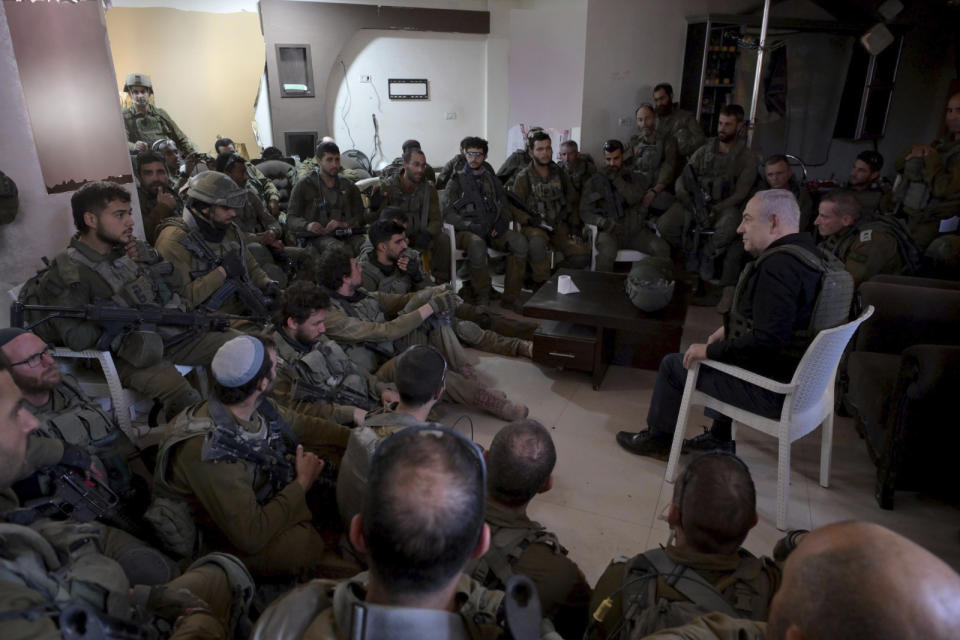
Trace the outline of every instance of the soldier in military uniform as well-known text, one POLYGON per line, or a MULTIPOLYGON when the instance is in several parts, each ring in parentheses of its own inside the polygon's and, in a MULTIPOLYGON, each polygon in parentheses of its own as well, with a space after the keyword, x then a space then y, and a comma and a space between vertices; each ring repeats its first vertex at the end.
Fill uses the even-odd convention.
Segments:
POLYGON ((166 584, 151 586, 131 584, 123 565, 114 558, 119 547, 130 537, 96 522, 80 523, 47 519, 21 507, 10 487, 13 481, 23 475, 28 437, 39 426, 36 418, 31 415, 4 364, 0 362, 0 517, 4 551, 0 560, 0 635, 6 639, 81 637, 102 625, 132 636, 148 629, 171 638, 230 639, 246 617, 246 609, 255 588, 252 579, 238 559, 224 554, 205 556, 192 565, 183 575, 166 584))
POLYGON ((777 154, 768 157, 765 161, 763 167, 765 183, 763 188, 787 190, 794 194, 801 212, 800 223, 800 230, 804 232, 811 230, 813 221, 813 203, 809 191, 796 180, 792 169, 786 156, 781 154, 777 154))
POLYGON ((668 209, 674 199, 669 190, 673 184, 678 161, 677 140, 670 134, 663 133, 658 130, 655 108, 650 103, 643 103, 636 111, 636 119, 639 132, 631 137, 626 145, 624 163, 636 173, 641 174, 650 186, 644 196, 641 206, 643 210, 655 215, 661 214, 668 209))
POLYGON ((334 142, 320 142, 316 150, 316 168, 297 182, 292 191, 288 210, 287 229, 296 239, 302 239, 320 255, 329 247, 346 247, 354 257, 359 254, 364 238, 362 234, 356 232, 364 225, 364 208, 359 190, 352 182, 340 175, 340 149, 334 142))
MULTIPOLYGON (((464 144, 474 136, 467 136, 460 141, 459 152, 444 164, 437 176, 436 187, 438 192, 442 192, 451 178, 467 164, 467 159, 465 153, 464 144)), ((495 173, 493 167, 485 160, 483 166, 492 173, 495 173)))
POLYGON ((187 201, 183 217, 166 219, 161 227, 156 246, 159 253, 174 266, 175 287, 193 308, 216 312, 255 316, 249 321, 235 321, 233 326, 242 331, 258 330, 266 320, 268 313, 264 296, 275 296, 279 291, 279 286, 259 265, 247 248, 243 233, 233 220, 248 202, 248 192, 223 173, 208 170, 191 178, 187 191, 187 201))
POLYGON ((728 249, 736 242, 741 209, 752 190, 756 180, 757 168, 754 156, 738 136, 744 118, 743 109, 738 105, 726 105, 720 109, 717 137, 710 139, 690 157, 688 163, 692 169, 699 187, 707 199, 709 209, 705 220, 700 221, 695 218, 693 195, 688 192, 681 175, 676 182, 677 201, 656 223, 662 237, 676 249, 684 245, 684 233, 693 234, 696 225, 714 231, 701 246, 701 275, 704 280, 714 279, 717 266, 722 265, 721 284, 733 284, 739 274, 739 260, 732 266, 724 263, 728 249))
POLYGON ((556 535, 527 516, 527 506, 536 495, 551 490, 553 482, 552 473, 556 460, 556 450, 549 432, 537 421, 529 419, 505 425, 495 436, 488 450, 484 454, 488 467, 486 520, 491 532, 491 548, 483 555, 470 561, 464 571, 487 588, 502 590, 513 574, 524 574, 530 577, 536 586, 544 616, 551 619, 560 635, 569 638, 581 638, 586 627, 591 590, 577 564, 567 557, 567 551, 559 542, 556 535))
POLYGON ((883 212, 888 205, 889 185, 884 183, 880 176, 884 163, 883 157, 878 151, 866 150, 858 154, 851 169, 848 181, 844 188, 853 193, 860 202, 863 215, 868 217, 883 212))
POLYGON ((422 253, 430 252, 430 268, 436 280, 444 282, 450 278, 450 245, 447 235, 443 233, 443 222, 437 190, 425 171, 430 167, 418 145, 405 150, 400 171, 381 179, 380 188, 382 199, 380 213, 388 207, 398 207, 406 213, 408 237, 416 250, 422 253))
MULTIPOLYGON (((368 234, 373 249, 358 258, 361 269, 363 288, 369 292, 380 292, 400 295, 421 290, 433 284, 424 274, 418 253, 408 248, 405 227, 392 219, 375 221, 368 234)), ((457 305, 455 315, 449 319, 457 336, 463 343, 476 349, 502 355, 532 357, 532 341, 518 339, 517 335, 529 329, 520 322, 498 318, 500 326, 508 331, 509 338, 489 329, 482 329, 473 319, 490 313, 480 308, 462 303, 457 305)), ((397 210, 396 215, 405 216, 404 212, 397 210)))
POLYGON ((586 153, 580 153, 576 141, 568 140, 561 143, 561 165, 567 174, 578 195, 582 196, 585 185, 597 170, 596 165, 591 155, 586 153))
POLYGON ((658 132, 662 135, 671 135, 676 139, 680 160, 684 161, 705 143, 706 139, 694 113, 680 108, 677 103, 673 102, 673 90, 671 85, 667 83, 660 83, 654 87, 652 96, 658 119, 657 126, 658 132))
POLYGON ((403 295, 369 292, 361 287, 362 277, 358 261, 339 249, 324 253, 320 266, 321 282, 332 300, 325 317, 326 334, 342 345, 348 356, 368 372, 377 371, 381 377, 391 375, 381 366, 412 344, 430 343, 442 353, 451 369, 447 385, 450 398, 455 402, 484 410, 505 420, 519 419, 527 416, 527 407, 510 401, 504 393, 477 383, 478 373, 470 363, 452 327, 452 318, 459 299, 443 286, 403 295))
POLYGON ((488 142, 480 138, 470 138, 464 143, 467 164, 453 175, 445 189, 441 201, 445 220, 453 225, 456 232, 456 248, 466 251, 472 288, 476 295, 476 303, 483 306, 489 304, 491 284, 487 252, 488 244, 499 251, 507 252, 503 297, 500 305, 506 308, 519 308, 521 291, 526 265, 528 246, 526 236, 509 228, 514 216, 514 210, 505 197, 503 187, 497 177, 484 166, 488 148, 488 142))
POLYGON ((580 216, 585 224, 595 225, 598 230, 596 241, 596 271, 612 271, 617 251, 621 249, 634 249, 650 255, 669 257, 671 248, 646 226, 646 215, 641 210, 642 202, 648 186, 643 176, 632 172, 623 162, 624 146, 619 140, 612 139, 604 142, 603 149, 605 166, 590 178, 580 199, 580 216))
POLYGON ((518 171, 529 164, 531 158, 530 153, 532 149, 532 136, 540 132, 544 131, 543 127, 535 126, 524 132, 524 147, 513 151, 507 158, 498 170, 496 174, 504 186, 509 187, 518 171))
MULTIPOLYGON (((150 151, 160 155, 163 158, 169 181, 171 191, 177 193, 181 187, 185 184, 188 178, 186 168, 183 163, 175 143, 169 139, 162 139, 154 142, 150 147, 150 151)), ((195 161, 190 169, 192 171, 195 161)), ((192 158, 196 158, 195 154, 192 158)))
POLYGON ((316 257, 310 249, 298 247, 286 247, 283 242, 283 232, 279 221, 266 210, 260 197, 249 184, 244 158, 237 153, 222 153, 217 159, 217 170, 227 175, 240 187, 246 189, 247 197, 245 205, 237 211, 237 215, 234 221, 241 231, 246 244, 246 248, 265 272, 283 288, 287 286, 290 276, 295 275, 302 279, 315 279, 316 265, 316 257))
POLYGON ((137 179, 137 193, 140 204, 145 236, 148 243, 154 244, 156 240, 157 228, 164 219, 182 215, 182 204, 171 185, 166 163, 162 156, 152 150, 139 153, 136 157, 137 179))
MULTIPOLYGON (((280 195, 276 185, 270 180, 251 162, 244 158, 244 165, 247 175, 247 185, 253 188, 269 211, 272 216, 277 217, 281 214, 279 205, 280 195)), ((235 143, 230 138, 220 138, 215 143, 215 150, 218 155, 225 153, 236 153, 235 143)))
POLYGON ((503 631, 494 621, 505 594, 486 590, 460 573, 469 559, 484 554, 489 544, 489 530, 484 521, 484 463, 476 445, 452 431, 425 427, 403 429, 380 444, 373 458, 361 512, 350 521, 349 540, 369 561, 370 571, 341 582, 315 581, 302 586, 273 603, 258 620, 252 638, 290 640, 301 637, 334 640, 342 638, 424 638, 441 637, 461 640, 500 637, 503 631))
POLYGON ((600 620, 592 624, 585 638, 596 640, 621 637, 619 630, 627 637, 645 637, 662 628, 683 625, 700 615, 717 610, 732 616, 758 621, 766 620, 772 598, 780 584, 781 569, 771 558, 757 558, 741 546, 752 528, 757 524, 756 491, 749 470, 739 458, 729 454, 715 452, 692 459, 676 484, 665 518, 676 535, 675 542, 634 556, 614 559, 599 578, 590 603, 590 611, 598 611, 600 620), (689 579, 676 581, 670 578, 682 572, 689 579), (705 581, 711 588, 699 585, 705 581))
MULTIPOLYGON (((384 178, 392 178, 401 173, 406 162, 403 158, 411 151, 418 151, 422 153, 422 149, 419 141, 412 139, 407 139, 402 145, 402 152, 401 157, 396 158, 388 165, 381 170, 381 185, 384 178)), ((424 162, 424 167, 422 175, 422 179, 435 185, 437 179, 435 171, 430 165, 424 162)))
POLYGON ((213 397, 182 412, 169 426, 157 456, 154 486, 155 499, 145 515, 171 553, 191 557, 199 539, 203 550, 235 552, 255 577, 312 576, 323 562, 324 542, 313 524, 314 516, 308 504, 307 494, 323 470, 324 462, 298 442, 300 431, 310 431, 316 421, 301 415, 280 411, 266 398, 273 388, 278 362, 274 340, 262 335, 242 335, 224 344, 217 352, 210 367, 216 382, 213 397))
POLYGON ((939 235, 941 221, 960 215, 960 92, 953 94, 948 101, 945 118, 947 136, 930 144, 916 144, 897 159, 896 169, 903 174, 893 195, 898 209, 905 215, 910 232, 921 251, 925 251, 939 235))
MULTIPOLYGON (((193 306, 176 293, 179 279, 188 280, 189 276, 180 274, 171 263, 163 261, 154 249, 134 238, 129 192, 114 183, 92 182, 81 187, 70 200, 78 233, 71 241, 66 251, 56 257, 49 268, 37 277, 37 298, 41 304, 81 308, 89 304, 137 308, 142 306, 163 307, 183 312, 193 306)), ((207 365, 218 347, 235 334, 229 331, 192 331, 184 328, 160 327, 158 331, 132 331, 110 336, 97 321, 58 318, 44 324, 44 336, 77 351, 93 348, 108 349, 114 354, 119 375, 124 386, 161 401, 169 418, 200 399, 199 395, 175 368, 173 364, 207 365)))
POLYGON ((551 139, 547 132, 539 131, 532 134, 529 138, 531 161, 517 173, 509 187, 525 209, 517 212, 517 218, 528 241, 528 259, 536 289, 550 278, 551 272, 548 250, 552 248, 563 255, 563 266, 573 268, 585 268, 589 263, 590 248, 583 242, 580 232, 579 205, 578 194, 564 171, 551 159, 553 154, 551 139))
POLYGON ((131 106, 124 108, 122 114, 126 130, 129 150, 133 152, 147 151, 154 142, 161 139, 172 139, 182 153, 195 153, 198 149, 181 130, 165 110, 150 104, 150 98, 153 94, 152 84, 148 75, 133 72, 125 78, 124 90, 133 102, 131 106))
POLYGON ((855 287, 879 274, 892 274, 913 273, 919 266, 920 254, 902 221, 887 215, 863 215, 860 201, 853 192, 837 190, 826 195, 819 204, 819 213, 815 223, 822 241, 819 246, 834 254, 844 265, 853 278, 855 287))

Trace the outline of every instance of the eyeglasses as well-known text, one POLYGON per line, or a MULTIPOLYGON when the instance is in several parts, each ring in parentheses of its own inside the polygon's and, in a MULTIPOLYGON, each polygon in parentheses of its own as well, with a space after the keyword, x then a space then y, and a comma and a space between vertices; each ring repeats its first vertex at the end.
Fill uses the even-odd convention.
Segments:
POLYGON ((49 356, 52 360, 56 349, 53 345, 47 344, 44 350, 38 353, 32 355, 22 361, 11 363, 11 366, 18 366, 26 364, 29 368, 37 368, 41 363, 44 356, 49 356))
POLYGON ((466 157, 471 158, 476 158, 485 156, 484 152, 480 151, 466 151, 465 153, 466 157))

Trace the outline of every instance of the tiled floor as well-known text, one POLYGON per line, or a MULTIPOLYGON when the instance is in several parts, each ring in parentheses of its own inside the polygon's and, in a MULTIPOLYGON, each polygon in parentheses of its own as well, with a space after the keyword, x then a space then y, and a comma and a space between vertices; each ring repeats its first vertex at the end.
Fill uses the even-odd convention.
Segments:
MULTIPOLYGON (((498 387, 529 406, 531 415, 549 427, 559 452, 553 490, 534 499, 530 515, 555 531, 593 584, 613 556, 634 554, 667 541, 669 529, 658 517, 672 496, 673 486, 664 482, 665 463, 633 455, 616 446, 616 431, 643 429, 656 372, 611 366, 599 392, 592 389, 587 374, 546 369, 525 360, 504 358, 477 353, 480 370, 497 378, 498 387)), ((960 509, 917 494, 897 492, 895 511, 880 510, 873 497, 874 467, 850 419, 838 418, 836 422, 830 488, 819 487, 819 430, 793 445, 788 526, 792 528, 809 528, 849 519, 867 520, 883 524, 926 547, 960 570, 960 509)), ((757 554, 769 554, 782 533, 775 528, 776 486, 776 442, 761 434, 741 428, 737 435, 738 453, 749 466, 757 486, 759 522, 746 541, 746 547, 757 554)), ((450 424, 463 414, 471 416, 475 439, 486 447, 503 422, 449 404, 443 408, 443 422, 450 424)), ((686 320, 683 345, 703 340, 721 321, 712 309, 691 307, 686 320)), ((465 420, 457 428, 470 431, 465 420)), ((691 426, 691 433, 698 428, 699 422, 691 426)))

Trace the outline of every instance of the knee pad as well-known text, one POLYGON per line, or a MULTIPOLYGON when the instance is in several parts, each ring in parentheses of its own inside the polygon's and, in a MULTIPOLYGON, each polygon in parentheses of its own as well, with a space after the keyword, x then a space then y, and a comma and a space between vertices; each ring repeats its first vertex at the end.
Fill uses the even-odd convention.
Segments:
POLYGON ((256 585, 252 576, 247 568, 241 560, 233 555, 221 552, 213 552, 200 558, 190 565, 189 570, 208 564, 213 564, 219 567, 226 575, 231 593, 232 605, 230 613, 229 628, 232 636, 238 627, 249 625, 248 611, 256 590, 256 585))
POLYGON ((483 336, 483 329, 478 325, 471 321, 459 321, 453 324, 454 330, 459 339, 470 345, 474 345, 480 342, 483 336))
POLYGON ((156 585, 165 584, 178 576, 180 572, 176 563, 160 551, 145 544, 139 545, 124 549, 113 558, 121 566, 131 585, 156 585))

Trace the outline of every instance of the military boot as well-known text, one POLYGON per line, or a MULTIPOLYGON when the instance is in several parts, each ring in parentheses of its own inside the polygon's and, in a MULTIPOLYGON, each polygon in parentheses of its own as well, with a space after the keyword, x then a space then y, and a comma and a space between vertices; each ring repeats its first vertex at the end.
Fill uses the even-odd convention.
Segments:
POLYGON ((506 421, 514 421, 526 418, 529 414, 529 410, 525 405, 521 405, 511 402, 503 392, 496 390, 491 390, 484 388, 478 388, 475 393, 471 402, 471 406, 481 409, 497 417, 506 421))
POLYGON ((503 294, 501 302, 501 307, 520 313, 523 304, 522 295, 522 289, 524 274, 526 266, 526 259, 510 255, 506 259, 506 269, 503 294))
POLYGON ((481 267, 475 267, 471 265, 468 269, 470 282, 475 293, 477 304, 484 305, 489 304, 491 287, 491 281, 489 269, 489 265, 484 265, 481 267))

